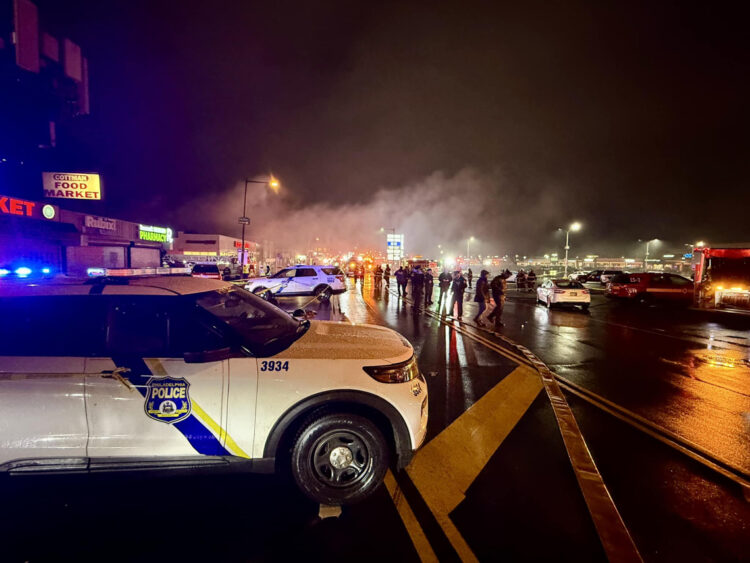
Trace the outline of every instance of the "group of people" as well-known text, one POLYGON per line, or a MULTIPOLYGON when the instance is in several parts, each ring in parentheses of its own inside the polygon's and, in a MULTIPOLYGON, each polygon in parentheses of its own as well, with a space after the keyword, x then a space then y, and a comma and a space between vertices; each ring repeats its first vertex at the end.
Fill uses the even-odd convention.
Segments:
MULTIPOLYGON (((478 311, 473 320, 480 326, 485 326, 486 322, 482 318, 489 305, 495 304, 486 319, 497 329, 502 326, 502 314, 507 288, 507 280, 511 275, 510 271, 506 270, 490 279, 488 270, 482 270, 476 282, 476 289, 474 300, 478 305, 478 311)), ((473 273, 469 269, 465 277, 459 269, 451 273, 445 268, 438 276, 437 281, 439 290, 438 309, 447 302, 446 315, 462 319, 464 296, 467 287, 471 288, 473 273)), ((431 267, 424 270, 417 264, 413 269, 400 267, 395 271, 395 275, 399 296, 405 297, 410 280, 414 308, 418 308, 422 302, 424 307, 431 306, 435 280, 431 267)), ((387 267, 386 277, 390 273, 387 267)))

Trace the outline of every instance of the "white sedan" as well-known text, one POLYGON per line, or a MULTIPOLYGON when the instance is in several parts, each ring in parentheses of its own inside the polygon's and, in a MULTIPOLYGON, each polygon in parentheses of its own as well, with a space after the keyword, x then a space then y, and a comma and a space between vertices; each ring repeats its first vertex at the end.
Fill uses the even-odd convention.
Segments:
POLYGON ((576 305, 580 305, 584 311, 589 309, 590 301, 590 292, 579 282, 571 280, 559 279, 552 279, 544 282, 537 289, 537 302, 543 304, 550 308, 554 305, 561 305, 565 304, 576 305))

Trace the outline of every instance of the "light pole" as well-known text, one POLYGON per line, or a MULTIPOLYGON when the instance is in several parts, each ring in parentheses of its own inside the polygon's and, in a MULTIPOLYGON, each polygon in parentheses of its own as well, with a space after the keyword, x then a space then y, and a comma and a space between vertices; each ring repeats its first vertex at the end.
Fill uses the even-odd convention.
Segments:
POLYGON ((475 237, 474 236, 470 236, 467 240, 467 264, 470 264, 470 243, 475 240, 475 237))
POLYGON ((243 278, 245 273, 245 260, 246 256, 245 241, 245 227, 250 223, 250 219, 246 216, 247 191, 249 183, 255 183, 268 185, 270 187, 277 193, 280 186, 279 181, 271 175, 266 179, 262 180, 252 179, 245 179, 243 202, 243 211, 242 215, 238 220, 239 224, 241 224, 241 254, 240 265, 242 269, 243 278))
POLYGON ((649 248, 651 243, 655 243, 659 242, 659 239, 655 238, 654 239, 648 240, 646 242, 645 252, 644 271, 647 272, 648 270, 649 248))
POLYGON ((567 278, 568 268, 568 264, 569 242, 569 235, 570 231, 578 232, 581 228, 581 224, 578 222, 573 222, 566 230, 565 258, 564 263, 564 277, 567 278))

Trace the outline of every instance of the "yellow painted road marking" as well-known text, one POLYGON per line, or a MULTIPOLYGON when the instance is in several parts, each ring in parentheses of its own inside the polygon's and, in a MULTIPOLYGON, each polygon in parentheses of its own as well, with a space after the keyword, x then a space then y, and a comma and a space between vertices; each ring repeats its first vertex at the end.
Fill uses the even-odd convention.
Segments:
POLYGON ((635 544, 600 474, 571 409, 550 369, 529 350, 521 345, 516 345, 519 350, 532 361, 541 378, 546 392, 549 398, 570 460, 585 501, 608 559, 612 562, 638 562, 642 560, 635 544))
POLYGON ((390 469, 385 475, 385 484, 393 502, 404 524, 421 561, 426 562, 437 562, 438 559, 423 530, 395 479, 390 469))
POLYGON ((458 554, 463 561, 477 561, 476 557, 450 518, 450 513, 464 500, 466 491, 488 462, 494 453, 528 409, 543 387, 538 374, 533 368, 520 366, 502 380, 437 436, 419 450, 406 470, 458 554))

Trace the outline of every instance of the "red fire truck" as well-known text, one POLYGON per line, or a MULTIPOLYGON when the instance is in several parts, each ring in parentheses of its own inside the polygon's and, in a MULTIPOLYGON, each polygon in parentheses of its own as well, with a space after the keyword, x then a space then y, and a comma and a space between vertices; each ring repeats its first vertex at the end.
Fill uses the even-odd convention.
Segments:
POLYGON ((750 243, 727 244, 697 247, 693 250, 692 267, 694 276, 695 296, 698 305, 707 308, 715 308, 734 307, 746 309, 750 309, 750 243))

